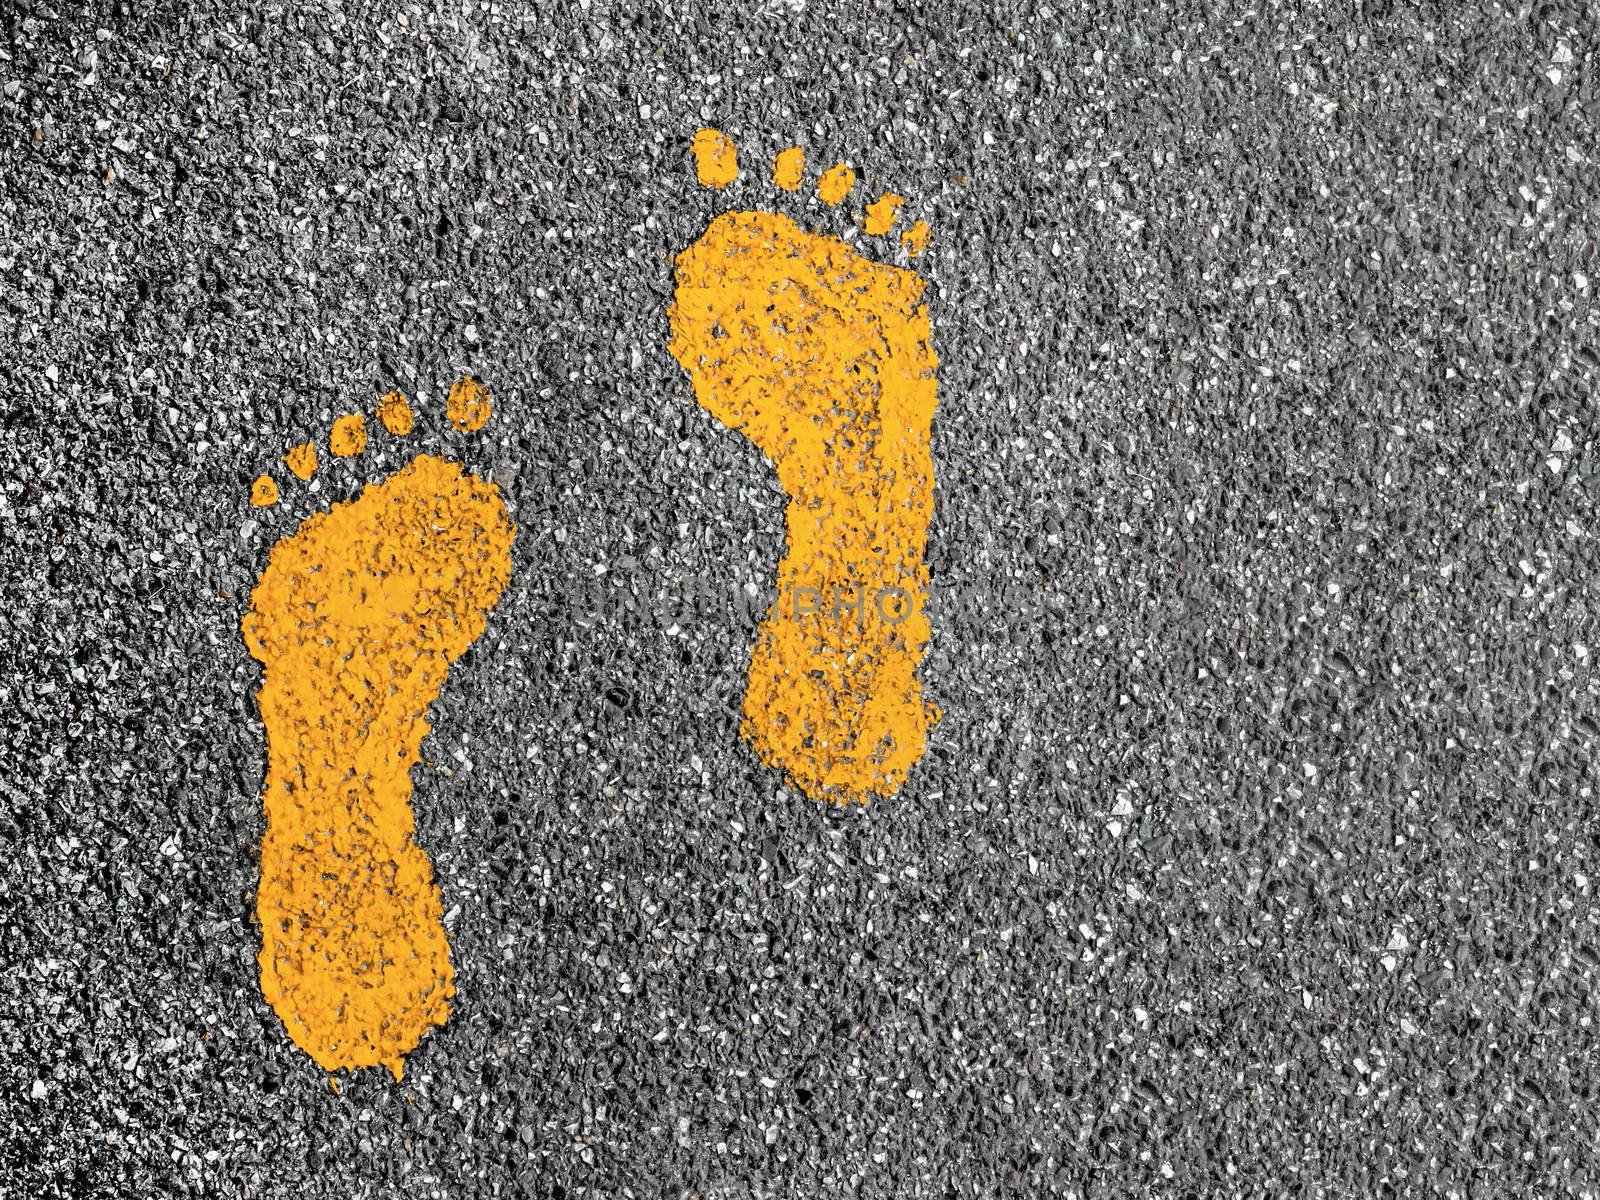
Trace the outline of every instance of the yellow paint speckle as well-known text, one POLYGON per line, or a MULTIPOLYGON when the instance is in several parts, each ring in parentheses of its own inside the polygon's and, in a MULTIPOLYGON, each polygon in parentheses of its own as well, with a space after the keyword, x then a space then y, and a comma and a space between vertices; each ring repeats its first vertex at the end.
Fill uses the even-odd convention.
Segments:
POLYGON ((804 150, 796 145, 780 151, 775 157, 773 164, 773 180, 778 188, 794 193, 800 188, 803 178, 805 162, 804 150))
POLYGON ((429 859, 415 841, 410 772, 429 727, 427 714, 453 663, 478 637, 510 577, 513 528, 497 488, 440 458, 421 454, 388 480, 367 486, 358 498, 313 516, 273 548, 241 626, 246 646, 264 670, 257 700, 268 739, 264 832, 256 910, 263 940, 258 959, 263 994, 296 1044, 326 1070, 384 1065, 399 1079, 406 1057, 428 1030, 446 1021, 455 987, 439 891, 429 859))
POLYGON ((738 173, 736 148, 731 138, 717 129, 702 128, 695 135, 692 146, 698 180, 702 185, 719 191, 735 180, 738 173))
POLYGON ((491 395, 484 384, 474 376, 468 375, 460 378, 451 388, 447 396, 446 415, 453 427, 462 431, 477 431, 486 424, 492 413, 491 395))
POLYGON ((294 446, 281 457, 283 461, 294 476, 303 481, 309 480, 316 471, 318 464, 317 454, 313 443, 308 441, 294 446))
POLYGON ((331 453, 338 457, 349 457, 361 454, 365 449, 367 437, 363 418, 358 412, 339 416, 333 423, 330 434, 329 445, 331 453))
POLYGON ((866 206, 866 218, 864 226, 867 233, 873 235, 887 234, 894 225, 898 211, 904 203, 904 198, 892 193, 886 193, 866 206))
POLYGON ((936 366, 922 278, 908 270, 867 260, 838 239, 812 234, 782 214, 736 211, 717 217, 698 241, 677 257, 675 297, 669 310, 672 354, 690 374, 698 402, 729 427, 743 432, 772 461, 787 496, 785 554, 778 568, 777 599, 760 626, 752 652, 741 729, 765 763, 782 768, 808 795, 841 802, 893 794, 922 755, 935 710, 923 703, 917 671, 928 644, 926 543, 935 487, 929 435, 937 401, 936 366))
POLYGON ((250 496, 251 505, 257 507, 268 507, 276 504, 279 499, 279 490, 274 480, 268 475, 263 474, 255 479, 252 485, 250 496))
POLYGON ((841 202, 855 186, 857 176, 847 164, 839 163, 825 171, 819 180, 817 191, 819 197, 826 205, 835 206, 841 202))
POLYGON ((414 413, 406 397, 397 390, 391 390, 380 400, 377 413, 381 423, 390 434, 403 437, 409 435, 414 427, 414 413))
POLYGON ((917 257, 927 249, 931 236, 931 230, 926 222, 920 220, 902 233, 902 244, 908 253, 910 257, 917 257))

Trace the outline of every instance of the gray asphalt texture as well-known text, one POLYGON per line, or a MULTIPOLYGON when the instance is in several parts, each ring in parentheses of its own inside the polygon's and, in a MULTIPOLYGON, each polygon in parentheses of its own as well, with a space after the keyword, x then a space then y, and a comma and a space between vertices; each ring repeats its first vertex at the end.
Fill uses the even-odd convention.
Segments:
POLYGON ((755 4, 717 13, 590 1, 538 16, 514 6, 103 4, 84 11, 0 1, 0 1197, 1591 1196, 1600 1192, 1596 786, 1600 459, 1595 384, 1600 76, 1587 6, 1227 6, 1213 15, 1128 4, 755 4), (666 349, 671 260, 723 208, 778 206, 831 233, 851 222, 771 190, 763 164, 792 141, 901 195, 936 231, 925 259, 941 372, 930 696, 945 711, 931 751, 898 797, 840 812, 796 796, 740 742, 736 720, 754 617, 630 616, 571 600, 573 580, 655 596, 691 579, 763 584, 780 554, 782 492, 756 451, 700 410, 666 349), (417 782, 419 832, 443 887, 459 987, 455 1016, 412 1054, 404 1083, 365 1071, 333 1091, 260 998, 252 917, 264 752, 238 620, 275 537, 420 449, 448 452, 501 483, 520 528, 513 585, 439 703, 417 782), (384 437, 263 514, 244 505, 248 482, 284 450, 394 385, 416 396, 422 424, 404 452, 384 437), (734 135, 748 178, 719 197, 695 186, 687 144, 702 123, 734 135), (489 382, 498 411, 480 436, 447 429, 442 392, 464 370, 489 382))

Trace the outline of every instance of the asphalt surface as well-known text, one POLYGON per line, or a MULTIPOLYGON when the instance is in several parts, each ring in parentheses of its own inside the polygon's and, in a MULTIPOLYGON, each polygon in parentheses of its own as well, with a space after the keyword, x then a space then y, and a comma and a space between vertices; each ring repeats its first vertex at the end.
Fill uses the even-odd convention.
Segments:
MULTIPOLYGON (((1586 6, 1262 6, 1152 13, 1140 4, 753 4, 737 15, 591 1, 538 17, 512 6, 97 4, 87 13, 0 0, 0 1168, 0 1197, 1589 1196, 1600 1191, 1596 1009, 1597 500, 1597 63, 1586 6), (701 411, 666 348, 671 259, 723 208, 781 203, 759 174, 718 197, 695 186, 687 144, 702 123, 734 135, 747 168, 794 141, 902 195, 935 229, 926 257, 941 370, 929 697, 944 709, 931 751, 900 795, 862 810, 830 811, 791 793, 739 740, 737 713, 754 614, 670 618, 663 598, 691 580, 761 584, 780 555, 782 493, 756 451, 701 411), (274 538, 403 460, 392 446, 323 468, 316 492, 251 511, 248 483, 284 450, 394 386, 418 399, 416 448, 451 453, 499 482, 520 528, 512 586, 438 705, 415 800, 452 929, 457 1012, 412 1055, 402 1084, 368 1071, 332 1090, 260 998, 252 917, 264 755, 239 619, 274 538), (498 411, 481 435, 454 434, 442 419, 443 389, 469 369, 491 385, 498 411), (651 598, 639 613, 582 597, 623 585, 651 598)), ((849 223, 782 199, 817 229, 849 223)))

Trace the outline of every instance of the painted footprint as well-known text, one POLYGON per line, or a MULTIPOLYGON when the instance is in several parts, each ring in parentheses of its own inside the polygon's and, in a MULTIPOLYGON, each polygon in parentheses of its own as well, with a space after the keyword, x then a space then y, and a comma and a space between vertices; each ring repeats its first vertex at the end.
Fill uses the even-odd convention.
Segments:
MULTIPOLYGON (((748 437, 773 463, 786 496, 786 552, 778 567, 777 597, 755 636, 741 730, 765 764, 782 768, 808 795, 845 803, 893 794, 925 751, 927 730, 938 712, 923 703, 918 672, 929 638, 925 549, 935 487, 929 435, 937 401, 936 367, 923 279, 911 270, 867 259, 838 238, 813 233, 779 212, 735 210, 716 216, 700 239, 676 257, 676 290, 669 312, 671 353, 690 374, 697 401, 726 425, 748 437)), ((721 131, 701 129, 692 145, 700 183, 718 191, 738 178, 736 146, 721 131)), ((865 206, 863 228, 874 237, 891 233, 903 199, 887 193, 865 206)), ((841 163, 821 173, 816 195, 829 206, 841 204, 856 186, 853 170, 841 163)), ((795 193, 805 178, 804 151, 791 146, 773 160, 773 182, 795 193)), ((920 220, 901 235, 900 246, 912 258, 928 244, 929 227, 920 220)))
MULTIPOLYGON (((258 961, 263 992, 295 1043, 326 1070, 386 1065, 398 1080, 408 1052, 448 1017, 455 987, 439 892, 430 861, 414 839, 410 773, 429 725, 427 714, 454 661, 478 638, 509 579, 514 530, 498 488, 445 459, 421 453, 387 479, 367 485, 358 497, 311 516, 274 546, 241 625, 245 644, 264 669, 258 700, 267 735, 266 818, 256 912, 263 936, 258 961)), ((458 429, 476 430, 489 418, 489 394, 470 376, 452 388, 447 412, 458 429)), ((335 420, 327 447, 336 457, 360 454, 366 446, 366 421, 356 412, 335 420)), ((377 419, 395 437, 410 433, 413 413, 404 397, 392 392, 378 404, 377 419)), ((283 456, 290 475, 307 480, 317 468, 316 447, 306 442, 283 456)), ((279 486, 265 474, 252 485, 251 503, 261 508, 277 502, 279 486)))

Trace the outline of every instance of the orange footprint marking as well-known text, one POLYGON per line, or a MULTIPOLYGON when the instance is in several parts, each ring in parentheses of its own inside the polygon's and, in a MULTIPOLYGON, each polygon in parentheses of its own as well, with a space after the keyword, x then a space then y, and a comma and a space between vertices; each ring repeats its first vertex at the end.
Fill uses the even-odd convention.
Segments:
POLYGON ((704 186, 719 190, 735 180, 738 174, 736 148, 731 139, 719 131, 710 129, 701 129, 696 135, 692 146, 699 182, 704 186))
POLYGON ((841 202, 855 186, 856 178, 854 171, 847 164, 839 163, 825 171, 819 180, 817 191, 820 199, 830 206, 835 206, 841 202))
POLYGON ((267 736, 266 819, 256 908, 263 939, 258 959, 262 991, 295 1043, 326 1070, 384 1065, 399 1079, 406 1057, 428 1030, 446 1021, 455 987, 439 892, 429 859, 414 840, 410 774, 429 726, 427 710, 444 685, 451 664, 483 633, 488 614, 509 582, 514 529, 497 488, 445 459, 422 453, 383 482, 368 484, 357 498, 313 515, 274 546, 241 625, 246 647, 264 668, 258 701, 267 736))
POLYGON ((803 180, 805 161, 804 150, 795 145, 780 152, 775 156, 773 163, 773 178, 775 185, 786 191, 793 192, 798 191, 803 180))
POLYGON ((380 400, 377 412, 381 423, 389 433, 395 436, 408 436, 414 427, 414 413, 406 397, 397 390, 392 390, 380 400))
MULTIPOLYGON (((677 256, 670 351, 690 375, 697 401, 730 428, 743 432, 772 462, 786 494, 786 552, 778 568, 778 597, 756 634, 743 709, 742 732, 764 762, 782 769, 809 795, 843 803, 893 794, 925 751, 927 729, 937 713, 922 701, 918 670, 930 636, 924 606, 928 582, 925 549, 935 486, 929 434, 937 400, 936 367, 923 278, 908 270, 867 259, 836 238, 810 233, 786 215, 735 210, 716 217, 698 241, 677 256)), ((844 198, 856 176, 841 164, 824 175, 824 194, 844 198)), ((887 234, 900 198, 879 200, 870 224, 887 234)))
POLYGON ((904 202, 903 197, 887 192, 877 200, 866 206, 866 219, 863 225, 867 233, 880 236, 888 233, 895 223, 898 211, 904 202))
POLYGON ((925 250, 931 238, 931 231, 926 222, 918 220, 913 226, 902 233, 902 244, 910 257, 917 257, 925 250))
POLYGON ((283 455, 283 461, 293 475, 302 481, 308 481, 316 471, 318 463, 314 443, 306 442, 292 448, 283 455))
POLYGON ((334 421, 329 439, 329 446, 332 453, 339 457, 353 457, 361 454, 365 451, 367 437, 364 420, 358 412, 341 416, 334 421))
POLYGON ((485 425, 491 415, 492 407, 490 394, 485 386, 474 376, 464 376, 453 385, 447 397, 447 418, 455 429, 467 432, 477 431, 485 425))

